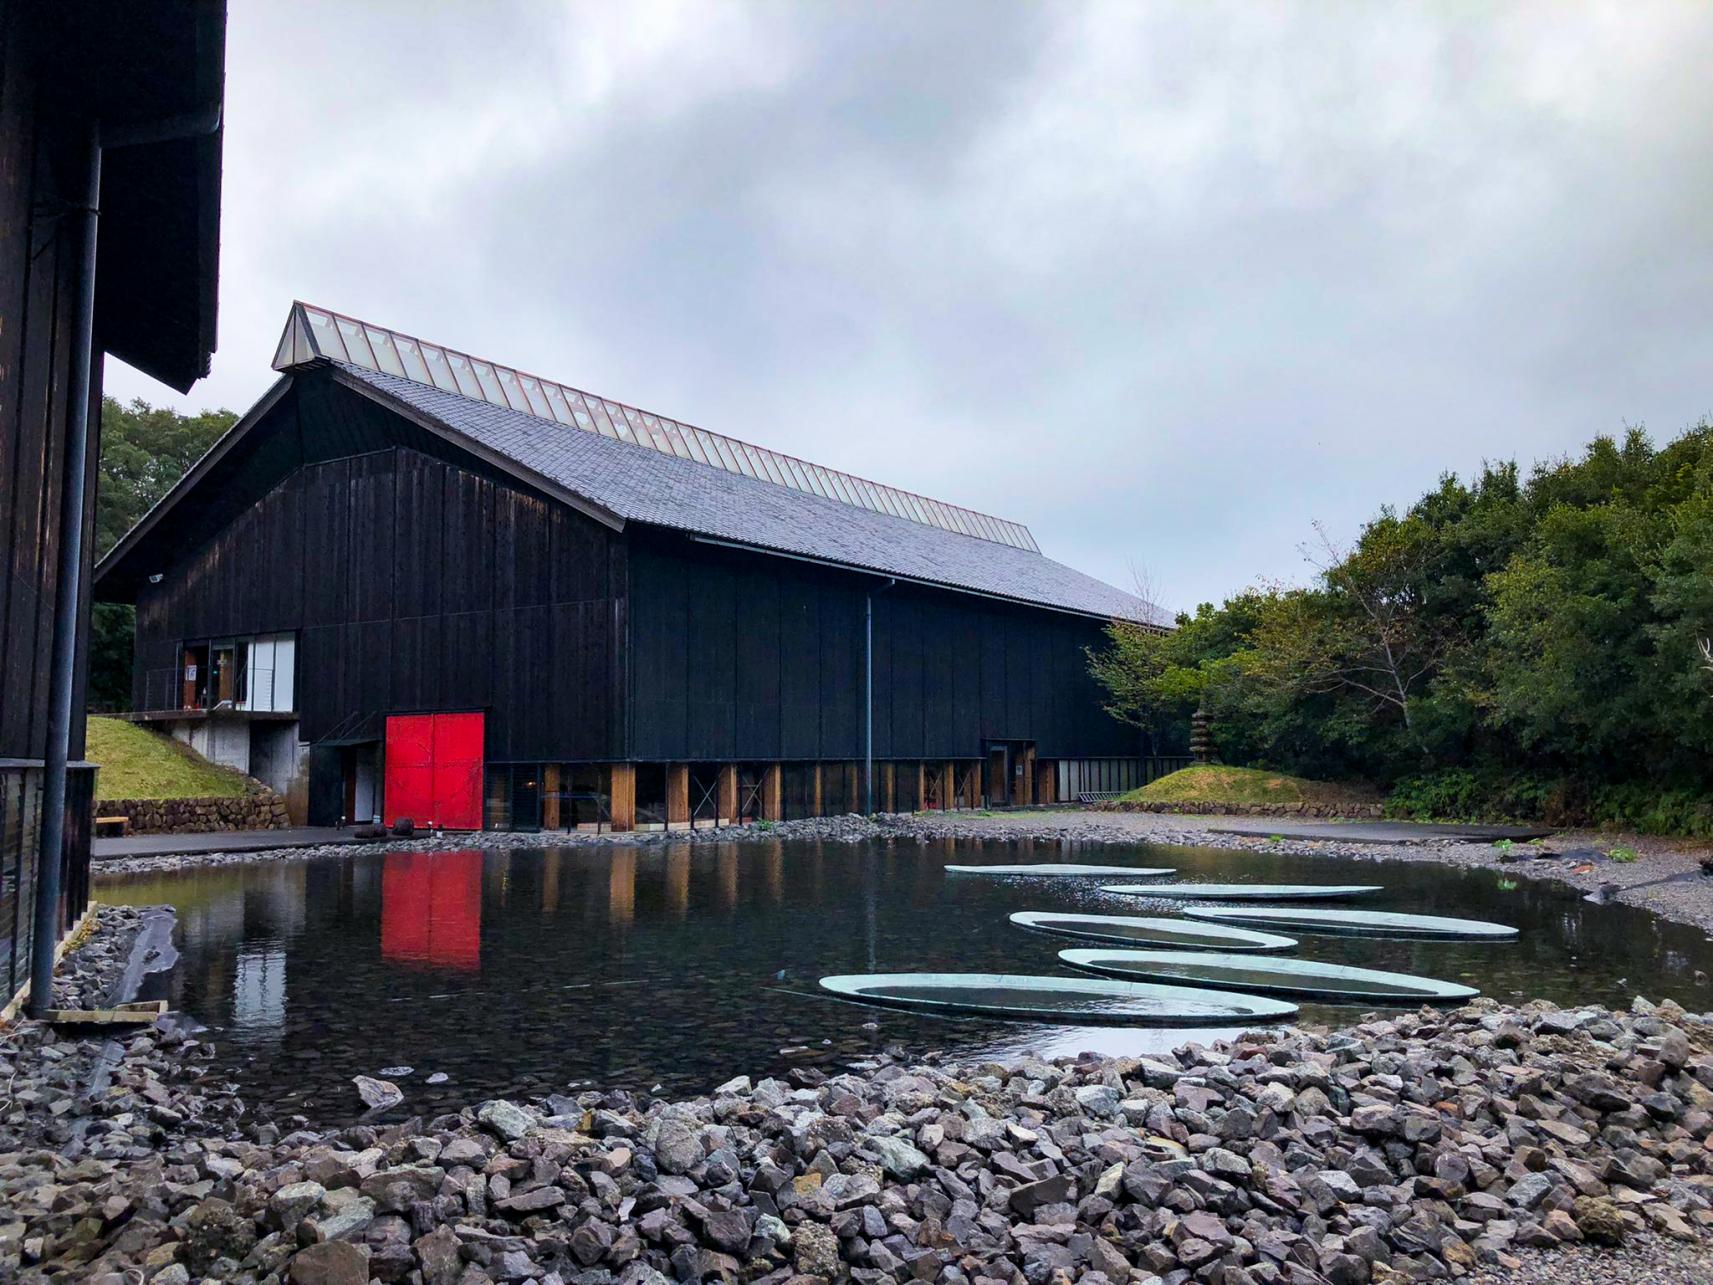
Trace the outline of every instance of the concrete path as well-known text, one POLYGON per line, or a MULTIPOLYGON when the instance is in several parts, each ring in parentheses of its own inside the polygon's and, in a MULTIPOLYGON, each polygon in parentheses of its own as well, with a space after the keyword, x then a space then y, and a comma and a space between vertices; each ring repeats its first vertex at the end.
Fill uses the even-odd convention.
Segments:
POLYGON ((351 830, 327 827, 299 827, 283 829, 179 834, 156 834, 134 835, 121 838, 96 838, 91 841, 92 859, 96 861, 133 857, 176 855, 196 853, 265 850, 363 842, 355 837, 351 830))
POLYGON ((1551 835, 1554 831, 1549 827, 1530 827, 1425 823, 1401 821, 1341 821, 1337 820, 1291 821, 1274 818, 1222 819, 1206 828, 1216 833, 1267 837, 1273 835, 1296 838, 1358 843, 1403 844, 1447 840, 1490 842, 1502 839, 1519 841, 1551 835))

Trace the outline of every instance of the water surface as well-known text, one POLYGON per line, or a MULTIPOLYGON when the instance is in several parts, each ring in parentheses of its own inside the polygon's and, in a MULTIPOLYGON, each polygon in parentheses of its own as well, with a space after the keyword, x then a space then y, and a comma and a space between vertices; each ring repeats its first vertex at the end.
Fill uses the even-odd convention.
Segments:
MULTIPOLYGON (((978 1057, 1079 1051, 1150 1052, 1231 1032, 1084 1028, 933 1017, 846 1004, 817 991, 818 977, 837 973, 951 971, 1061 974, 1065 938, 1025 931, 1006 922, 1019 909, 1172 915, 1181 908, 1156 900, 1104 893, 1089 879, 948 877, 943 865, 1068 859, 1176 867, 1185 880, 1380 883, 1363 908, 1497 920, 1523 929, 1518 939, 1495 942, 1394 941, 1302 935, 1294 956, 1466 982, 1500 999, 1627 1005, 1636 994, 1709 1009, 1713 991, 1694 977, 1713 965, 1706 934, 1628 907, 1591 905, 1571 891, 1422 863, 1375 863, 1214 849, 1127 847, 937 841, 835 844, 805 842, 355 855, 333 859, 253 863, 99 879, 99 900, 177 907, 183 956, 163 995, 212 1028, 220 1062, 260 1113, 336 1122, 360 1112, 350 1077, 405 1066, 408 1110, 440 1111, 489 1096, 542 1094, 591 1083, 678 1095, 703 1091, 735 1074, 780 1074, 802 1062, 832 1067, 891 1045, 978 1057)), ((1342 1023, 1374 1008, 1304 1006, 1302 1021, 1342 1023)))

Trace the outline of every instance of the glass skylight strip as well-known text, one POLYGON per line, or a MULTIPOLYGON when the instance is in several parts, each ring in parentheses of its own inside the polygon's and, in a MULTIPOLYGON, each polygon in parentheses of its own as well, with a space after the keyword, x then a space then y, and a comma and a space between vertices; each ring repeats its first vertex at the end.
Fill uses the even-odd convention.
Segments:
POLYGON ((326 356, 532 416, 646 447, 662 453, 909 521, 1038 552, 1028 527, 799 459, 790 455, 582 393, 577 389, 304 304, 295 304, 273 362, 278 370, 326 356))

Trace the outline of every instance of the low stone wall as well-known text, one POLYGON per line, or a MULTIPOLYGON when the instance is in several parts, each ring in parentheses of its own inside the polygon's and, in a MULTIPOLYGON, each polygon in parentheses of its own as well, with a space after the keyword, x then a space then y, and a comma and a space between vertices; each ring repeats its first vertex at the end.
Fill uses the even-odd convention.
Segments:
POLYGON ((262 790, 240 796, 172 799, 102 800, 95 804, 95 817, 127 816, 132 834, 198 833, 237 830, 285 829, 289 824, 285 799, 270 790, 262 790))
POLYGON ((1096 805, 1099 811, 1200 815, 1229 815, 1353 819, 1380 819, 1383 815, 1383 803, 1316 804, 1312 803, 1264 804, 1241 804, 1210 802, 1147 802, 1110 800, 1096 805))

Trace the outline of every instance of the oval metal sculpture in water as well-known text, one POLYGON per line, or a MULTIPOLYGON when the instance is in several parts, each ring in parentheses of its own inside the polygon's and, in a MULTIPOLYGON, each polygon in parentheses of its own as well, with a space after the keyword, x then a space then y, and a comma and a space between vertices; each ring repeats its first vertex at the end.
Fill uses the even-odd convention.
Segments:
POLYGON ((1216 948, 1229 952, 1290 950, 1298 944, 1296 939, 1282 935, 1187 921, 1179 918, 1122 916, 1060 912, 1022 911, 1009 915, 1010 922, 1023 928, 1068 937, 1124 943, 1135 946, 1197 948, 1216 948))
POLYGON ((1355 934, 1402 938, 1507 939, 1518 936, 1517 928, 1490 922, 1410 914, 1303 908, 1189 907, 1184 912, 1190 917, 1234 923, 1284 927, 1313 933, 1332 934, 1355 934))
POLYGON ((1187 900, 1316 900, 1354 897, 1380 891, 1380 885, 1308 885, 1187 883, 1161 886, 1119 884, 1102 886, 1103 892, 1187 900))
POLYGON ((1019 877, 1100 877, 1127 876, 1137 878, 1152 878, 1169 876, 1176 873, 1175 869, 1068 863, 1039 863, 1033 864, 965 865, 946 865, 946 873, 1019 877))
POLYGON ((1152 1026, 1221 1026, 1294 1017, 1298 1007, 1285 1001, 1215 990, 1138 983, 1095 978, 967 973, 891 973, 823 977, 820 986, 842 997, 884 1007, 1082 1025, 1152 1026))
POLYGON ((1365 1002, 1425 1003, 1462 1002, 1480 993, 1470 986, 1421 977, 1295 958, 1249 957, 1225 953, 1146 950, 1069 949, 1059 952, 1059 959, 1074 967, 1120 979, 1141 979, 1327 1002, 1365 1002))

